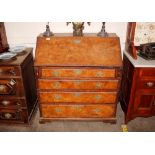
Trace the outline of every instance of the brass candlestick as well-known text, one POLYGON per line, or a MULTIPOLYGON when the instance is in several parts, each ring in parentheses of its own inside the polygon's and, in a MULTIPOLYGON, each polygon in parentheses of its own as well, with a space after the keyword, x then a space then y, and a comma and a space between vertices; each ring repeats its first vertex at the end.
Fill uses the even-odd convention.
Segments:
MULTIPOLYGON (((71 22, 67 22, 67 26, 71 23, 73 24, 73 36, 83 36, 84 22, 71 22)), ((88 22, 86 23, 89 25, 92 23, 88 22)))
POLYGON ((53 32, 50 31, 49 21, 46 26, 46 30, 43 34, 43 36, 48 37, 55 35, 53 33, 53 32))
POLYGON ((105 22, 102 22, 102 27, 101 31, 96 35, 102 37, 107 37, 108 35, 108 34, 105 29, 105 22))

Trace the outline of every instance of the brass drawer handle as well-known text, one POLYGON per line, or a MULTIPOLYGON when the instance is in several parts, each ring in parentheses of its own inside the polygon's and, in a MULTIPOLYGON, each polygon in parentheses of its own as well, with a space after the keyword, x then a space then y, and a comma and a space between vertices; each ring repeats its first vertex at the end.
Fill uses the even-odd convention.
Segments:
POLYGON ((154 83, 152 82, 147 82, 147 86, 149 87, 153 87, 154 85, 154 83))
POLYGON ((17 82, 13 79, 11 79, 9 84, 12 86, 14 86, 16 83, 17 82))
POLYGON ((16 84, 15 80, 11 79, 10 82, 4 84, 0 84, 0 93, 5 94, 10 94, 12 91, 14 87, 12 87, 16 84))
POLYGON ((96 76, 99 77, 103 77, 103 72, 100 71, 96 73, 96 76))
POLYGON ((101 88, 102 87, 102 83, 96 83, 96 88, 101 88))
POLYGON ((4 116, 6 119, 11 119, 12 118, 12 114, 8 113, 5 113, 4 116))
POLYGON ((54 95, 54 100, 59 100, 63 97, 61 95, 54 95))
POLYGON ((0 103, 2 103, 2 105, 6 106, 10 104, 10 101, 4 100, 0 103))
POLYGON ((96 95, 95 98, 97 100, 99 100, 103 97, 100 95, 96 95))
POLYGON ((19 106, 21 104, 19 102, 15 102, 17 103, 15 104, 19 106))
POLYGON ((77 111, 81 111, 82 110, 80 105, 75 105, 74 104, 73 109, 77 111))
POLYGON ((0 87, 0 92, 4 92, 6 90, 6 86, 1 84, 0 87))
POLYGON ((14 70, 10 70, 10 73, 14 75, 16 75, 16 72, 14 70))

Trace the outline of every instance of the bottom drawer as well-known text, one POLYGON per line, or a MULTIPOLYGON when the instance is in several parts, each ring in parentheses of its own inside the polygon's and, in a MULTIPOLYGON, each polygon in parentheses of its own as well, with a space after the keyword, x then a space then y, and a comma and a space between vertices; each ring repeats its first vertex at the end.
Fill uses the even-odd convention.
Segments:
POLYGON ((114 105, 41 105, 41 114, 43 118, 110 118, 115 116, 115 110, 116 106, 114 105))
POLYGON ((16 109, 0 109, 0 121, 18 121, 25 122, 27 117, 27 113, 26 110, 16 109))

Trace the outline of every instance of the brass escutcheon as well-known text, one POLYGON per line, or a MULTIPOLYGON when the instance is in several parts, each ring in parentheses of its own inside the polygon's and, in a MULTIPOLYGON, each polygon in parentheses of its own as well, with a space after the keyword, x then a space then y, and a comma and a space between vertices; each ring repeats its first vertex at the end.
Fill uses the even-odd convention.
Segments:
POLYGON ((63 110, 59 108, 55 108, 55 112, 57 113, 61 113, 62 111, 63 110))
POLYGON ((57 77, 61 75, 60 74, 59 71, 55 71, 57 70, 53 71, 52 72, 53 76, 57 77))
POLYGON ((60 82, 54 82, 53 85, 54 88, 56 89, 60 88, 61 85, 60 82))
POLYGON ((99 113, 101 112, 101 109, 97 108, 92 110, 94 111, 92 112, 99 113))
POLYGON ((74 70, 74 72, 76 75, 80 75, 82 72, 83 71, 79 69, 75 69, 77 70, 74 70))

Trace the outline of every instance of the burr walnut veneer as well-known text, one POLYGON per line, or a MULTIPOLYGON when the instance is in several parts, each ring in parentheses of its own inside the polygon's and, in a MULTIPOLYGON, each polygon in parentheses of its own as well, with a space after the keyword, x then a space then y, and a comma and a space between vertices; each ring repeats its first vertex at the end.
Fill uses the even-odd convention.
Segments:
POLYGON ((109 37, 105 38, 97 37, 96 34, 87 34, 82 37, 74 37, 69 34, 57 34, 53 37, 46 38, 41 35, 37 38, 37 44, 35 56, 35 67, 37 79, 37 83, 38 93, 40 108, 40 121, 43 122, 53 120, 101 120, 105 121, 116 122, 116 106, 120 83, 121 75, 121 68, 122 64, 119 38, 114 34, 109 34, 109 37))
POLYGON ((35 109, 37 101, 37 97, 34 72, 33 64, 32 49, 30 48, 28 49, 27 49, 24 55, 20 55, 18 56, 13 60, 8 61, 4 62, 0 62, 0 123, 29 123, 35 109))

